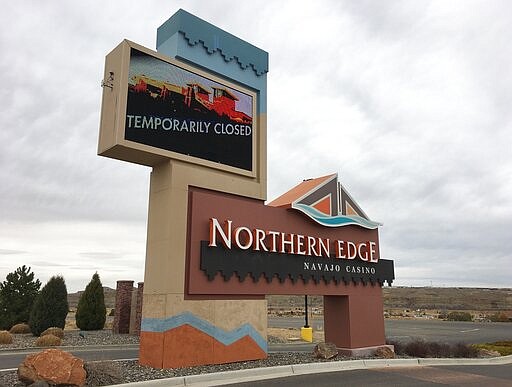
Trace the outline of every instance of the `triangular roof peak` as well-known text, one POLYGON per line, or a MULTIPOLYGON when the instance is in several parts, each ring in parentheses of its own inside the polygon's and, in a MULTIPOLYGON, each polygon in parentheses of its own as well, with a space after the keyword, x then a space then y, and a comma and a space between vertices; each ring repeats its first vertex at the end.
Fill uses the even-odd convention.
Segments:
POLYGON ((338 180, 338 174, 332 174, 317 178, 305 180, 268 204, 269 206, 285 208, 291 208, 302 212, 319 224, 328 227, 337 227, 349 225, 354 225, 369 229, 377 229, 382 224, 371 220, 338 180))
POLYGON ((299 200, 305 196, 313 190, 325 184, 333 179, 337 179, 337 173, 329 175, 315 178, 306 179, 288 191, 272 201, 267 205, 275 207, 291 207, 292 203, 299 200))

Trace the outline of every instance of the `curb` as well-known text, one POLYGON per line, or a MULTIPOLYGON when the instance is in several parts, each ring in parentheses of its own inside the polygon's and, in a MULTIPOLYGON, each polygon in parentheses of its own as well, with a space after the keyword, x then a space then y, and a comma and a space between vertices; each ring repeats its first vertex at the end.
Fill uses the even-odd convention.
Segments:
POLYGON ((399 359, 380 359, 352 360, 321 363, 311 363, 249 369, 185 376, 115 385, 110 387, 124 387, 128 386, 141 387, 186 386, 215 386, 278 378, 299 375, 377 368, 396 367, 411 367, 457 365, 497 365, 512 364, 512 355, 491 358, 475 359, 429 358, 399 359))

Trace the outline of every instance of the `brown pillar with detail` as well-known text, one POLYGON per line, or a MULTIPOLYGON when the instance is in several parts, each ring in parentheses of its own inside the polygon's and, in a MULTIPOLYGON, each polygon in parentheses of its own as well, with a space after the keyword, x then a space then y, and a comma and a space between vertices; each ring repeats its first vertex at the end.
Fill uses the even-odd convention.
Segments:
POLYGON ((115 306, 115 314, 113 326, 113 333, 119 334, 120 333, 129 333, 130 325, 130 319, 132 299, 132 295, 133 285, 134 281, 122 280, 117 281, 116 295, 115 306))
POLYGON ((134 334, 139 335, 140 335, 141 324, 142 314, 143 291, 144 287, 144 282, 138 282, 137 295, 136 308, 136 312, 135 329, 134 334))
POLYGON ((365 288, 364 294, 360 294, 356 293, 344 296, 324 296, 324 313, 325 341, 334 343, 342 353, 352 355, 363 355, 372 354, 377 348, 386 344, 383 311, 382 290, 379 285, 359 285, 365 288))

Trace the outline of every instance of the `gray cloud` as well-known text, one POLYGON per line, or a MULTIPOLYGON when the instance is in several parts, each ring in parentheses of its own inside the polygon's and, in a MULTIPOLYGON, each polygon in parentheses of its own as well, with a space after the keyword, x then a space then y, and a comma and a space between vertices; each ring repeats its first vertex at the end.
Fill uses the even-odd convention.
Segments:
MULTIPOLYGON (((270 71, 268 75, 268 198, 272 199, 304 179, 338 172, 342 182, 371 217, 384 223, 380 236, 383 255, 395 259, 398 285, 427 285, 434 283, 459 286, 509 286, 512 215, 512 123, 510 105, 512 54, 507 37, 512 36, 511 3, 504 1, 394 1, 382 3, 372 1, 266 2, 178 2, 165 10, 160 3, 91 2, 83 3, 30 1, 20 4, 8 3, 2 8, 6 22, 0 26, 0 68, 5 84, 0 90, 0 212, 0 254, 15 258, 12 264, 32 264, 45 278, 51 276, 50 266, 67 265, 74 268, 67 276, 68 284, 83 288, 94 271, 105 272, 104 281, 113 285, 117 274, 142 281, 150 168, 96 156, 104 56, 125 37, 154 49, 157 27, 181 7, 270 52, 270 71)), ((17 267, 3 267, 0 275, 17 267)))
POLYGON ((25 251, 17 250, 4 249, 0 249, 0 255, 15 255, 27 253, 25 251))

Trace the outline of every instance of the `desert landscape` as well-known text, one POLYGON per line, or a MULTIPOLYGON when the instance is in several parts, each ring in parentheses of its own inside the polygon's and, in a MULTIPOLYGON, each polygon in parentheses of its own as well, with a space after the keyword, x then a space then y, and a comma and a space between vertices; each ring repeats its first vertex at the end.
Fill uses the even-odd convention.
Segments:
MULTIPOLYGON (((471 314, 473 321, 491 321, 499 317, 503 321, 509 321, 512 317, 512 288, 474 288, 432 287, 383 287, 384 305, 384 317, 390 319, 427 319, 438 318, 445 319, 451 311, 466 312, 471 314)), ((270 295, 266 297, 268 304, 268 314, 273 317, 286 316, 304 316, 304 296, 270 295)), ((115 289, 104 287, 105 302, 107 309, 107 321, 106 328, 111 327, 114 313, 115 295, 115 289)), ((323 316, 323 298, 319 296, 308 296, 308 311, 311 317, 318 316, 323 316)), ((81 292, 67 294, 70 311, 67 321, 66 329, 76 329, 74 322, 74 314, 81 292)), ((277 328, 269 328, 269 335, 277 334, 291 338, 297 336, 296 328, 287 332, 277 328)))

